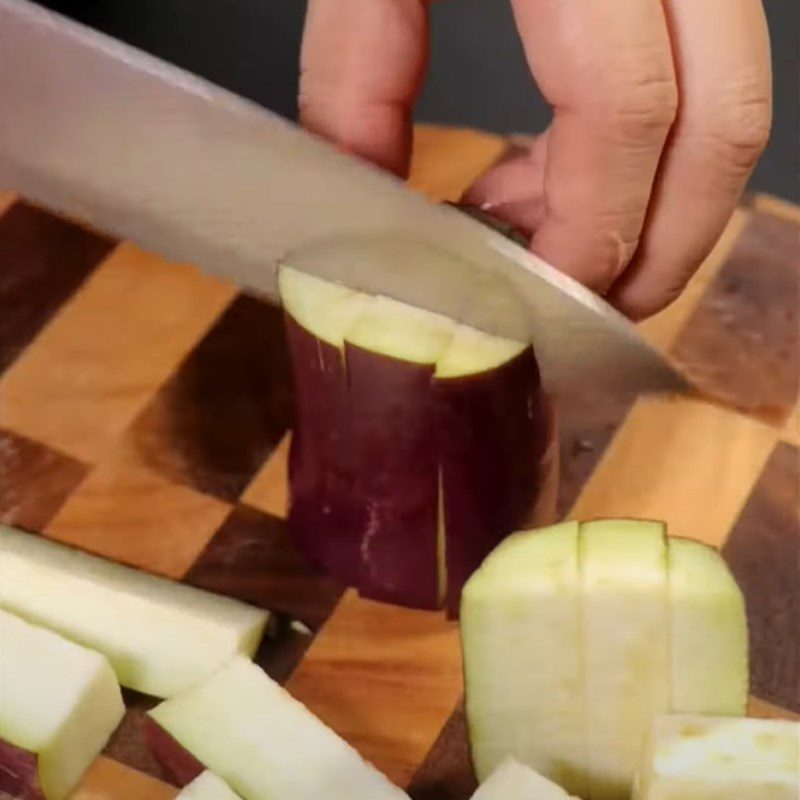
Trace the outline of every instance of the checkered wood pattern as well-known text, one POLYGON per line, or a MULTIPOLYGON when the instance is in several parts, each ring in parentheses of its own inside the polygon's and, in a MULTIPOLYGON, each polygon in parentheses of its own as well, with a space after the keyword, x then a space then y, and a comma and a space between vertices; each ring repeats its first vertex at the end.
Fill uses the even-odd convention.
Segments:
MULTIPOLYGON (((291 422, 290 381, 280 311, 184 264, 172 263, 36 209, 8 192, 0 192, 0 520, 126 563, 274 609, 280 616, 279 634, 258 653, 258 663, 418 800, 465 800, 473 787, 461 708, 461 666, 457 627, 441 615, 372 603, 306 567, 286 536, 286 462, 291 422)), ((800 531, 798 285, 800 210, 770 198, 756 197, 738 210, 716 248, 679 302, 642 326, 646 336, 680 363, 714 397, 730 401, 745 412, 698 400, 648 400, 630 406, 608 397, 591 423, 562 431, 561 512, 566 516, 632 515, 666 518, 674 533, 709 541, 722 549, 747 594, 752 636, 752 713, 776 717, 800 713, 800 531)), ((128 693, 126 720, 75 796, 77 800, 169 800, 178 792, 166 784, 143 746, 140 723, 152 700, 128 693)), ((504 140, 470 131, 423 127, 417 130, 412 187, 438 199, 454 199, 507 148, 504 140)))

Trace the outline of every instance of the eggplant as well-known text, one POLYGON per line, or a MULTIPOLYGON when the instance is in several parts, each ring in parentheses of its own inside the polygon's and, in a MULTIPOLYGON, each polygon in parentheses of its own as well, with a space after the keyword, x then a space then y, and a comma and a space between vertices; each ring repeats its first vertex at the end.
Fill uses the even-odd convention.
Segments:
POLYGON ((103 655, 0 609, 0 781, 0 794, 31 800, 64 800, 70 796, 85 772, 104 747, 124 715, 124 707, 120 687, 109 663, 103 655))
MULTIPOLYGON (((566 522, 543 529, 525 531, 508 538, 488 557, 463 590, 461 625, 465 675, 465 705, 472 758, 478 778, 484 780, 509 757, 518 760, 574 795, 595 800, 629 800, 647 735, 655 716, 671 713, 733 717, 745 715, 748 696, 747 618, 742 594, 719 552, 700 542, 668 537, 665 523, 645 520, 615 519, 566 522)), ((691 791, 677 791, 639 795, 644 800, 707 797, 691 791)), ((694 738, 675 762, 691 762, 702 754, 700 738, 694 738)), ((709 797, 734 797, 726 783, 726 791, 709 797)), ((721 773, 732 765, 720 764, 721 773)))
POLYGON ((230 788, 227 783, 210 771, 205 771, 186 787, 174 800, 242 800, 230 788))
POLYGON ((700 800, 796 800, 800 795, 800 723, 782 719, 752 719, 737 717, 676 714, 657 717, 653 722, 641 767, 634 788, 633 800, 668 800, 672 798, 690 798, 700 800))
POLYGON ((289 528, 297 545, 313 565, 355 587, 367 598, 418 608, 437 609, 446 606, 451 616, 457 616, 462 586, 493 548, 510 532, 526 525, 545 524, 554 513, 554 495, 548 482, 556 471, 554 422, 531 344, 489 336, 449 319, 382 296, 368 296, 284 265, 280 272, 280 290, 285 311, 295 386, 295 425, 289 464, 290 494, 289 528))
POLYGON ((236 657, 225 667, 206 680, 163 702, 148 712, 146 723, 148 745, 153 755, 176 782, 183 785, 196 779, 206 769, 222 777, 243 800, 409 800, 408 795, 395 785, 256 665, 241 657, 236 657))
POLYGON ((218 670, 237 653, 253 657, 264 634, 270 617, 269 612, 229 598, 134 569, 44 538, 0 525, 0 607, 107 656, 119 682, 125 687, 158 697, 168 697, 218 670))

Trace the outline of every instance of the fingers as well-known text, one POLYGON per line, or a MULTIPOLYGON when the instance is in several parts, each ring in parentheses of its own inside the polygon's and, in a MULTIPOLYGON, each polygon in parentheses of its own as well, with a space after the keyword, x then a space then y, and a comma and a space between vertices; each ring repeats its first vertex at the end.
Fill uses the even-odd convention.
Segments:
POLYGON ((535 231, 541 224, 545 215, 544 176, 546 163, 548 133, 537 136, 516 136, 504 157, 479 178, 462 197, 462 202, 479 207, 497 218, 514 226, 529 241, 535 231))
POLYGON ((420 87, 427 61, 427 9, 423 0, 309 0, 301 55, 300 118, 306 127, 339 145, 342 149, 360 156, 400 175, 406 175, 410 155, 412 124, 412 106, 420 87))
POLYGON ((704 0, 700 2, 665 0, 677 65, 682 107, 662 164, 659 183, 651 204, 646 232, 634 262, 611 292, 611 300, 628 315, 638 319, 656 312, 675 299, 724 229, 753 167, 766 142, 771 118, 771 86, 768 30, 760 0, 704 0))
MULTIPOLYGON (((765 143, 771 116, 769 44, 761 0, 705 0, 701 4, 679 0, 512 0, 531 70, 555 113, 551 129, 526 151, 520 150, 483 178, 466 199, 533 233, 531 249, 600 293, 606 293, 628 315, 641 318, 658 310, 676 296, 719 236, 765 143)), ((427 0, 310 0, 301 63, 301 119, 304 124, 344 148, 398 174, 406 174, 410 154, 412 109, 427 61, 427 0)))
POLYGON ((515 14, 531 69, 544 97, 554 106, 554 119, 549 132, 544 180, 545 204, 543 219, 530 244, 535 252, 599 292, 605 292, 627 264, 638 245, 648 203, 662 150, 676 113, 678 97, 673 61, 664 12, 660 0, 593 0, 579 3, 559 0, 514 0, 515 14))

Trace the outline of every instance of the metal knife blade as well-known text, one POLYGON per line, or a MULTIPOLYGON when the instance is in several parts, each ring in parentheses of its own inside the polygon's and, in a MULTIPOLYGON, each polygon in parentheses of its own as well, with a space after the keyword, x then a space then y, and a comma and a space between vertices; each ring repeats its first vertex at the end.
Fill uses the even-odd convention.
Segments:
POLYGON ((0 0, 0 184, 44 205, 177 260, 185 261, 277 300, 277 267, 280 259, 363 291, 384 294, 451 317, 494 334, 533 341, 549 390, 574 399, 607 390, 616 394, 687 391, 686 381, 618 312, 580 285, 504 237, 451 208, 437 206, 405 189, 399 181, 342 154, 268 111, 159 60, 24 0, 0 0))

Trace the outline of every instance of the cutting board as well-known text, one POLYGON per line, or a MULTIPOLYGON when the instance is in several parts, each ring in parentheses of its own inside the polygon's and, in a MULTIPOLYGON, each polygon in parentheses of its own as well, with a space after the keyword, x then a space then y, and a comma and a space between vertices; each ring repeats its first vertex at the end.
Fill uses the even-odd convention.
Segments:
MULTIPOLYGON (((466 800, 473 786, 461 709, 462 683, 457 627, 440 616, 361 600, 354 592, 309 570, 286 535, 286 459, 291 423, 291 388, 280 311, 230 285, 36 209, 8 192, 0 195, 0 520, 125 563, 276 610, 283 619, 278 635, 258 652, 259 664, 418 800, 466 800)), ((562 431, 561 513, 578 518, 611 515, 665 518, 675 535, 696 537, 720 547, 747 595, 752 647, 752 714, 785 717, 800 712, 800 509, 798 494, 798 278, 800 210, 772 198, 755 195, 737 211, 721 240, 678 303, 642 326, 644 334, 716 394, 754 411, 749 415, 698 400, 624 402, 606 397, 599 419, 562 431)), ((513 143, 480 132, 424 127, 417 129, 412 187, 437 199, 455 199, 488 165, 507 155, 513 143)), ((151 699, 128 693, 126 720, 75 796, 77 800, 164 800, 176 796, 144 749, 140 724, 151 699)))

